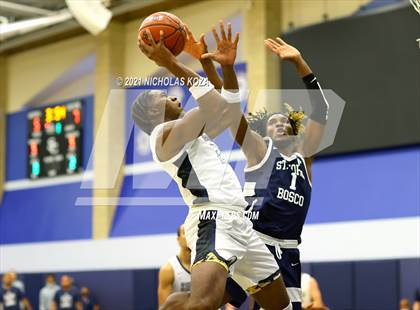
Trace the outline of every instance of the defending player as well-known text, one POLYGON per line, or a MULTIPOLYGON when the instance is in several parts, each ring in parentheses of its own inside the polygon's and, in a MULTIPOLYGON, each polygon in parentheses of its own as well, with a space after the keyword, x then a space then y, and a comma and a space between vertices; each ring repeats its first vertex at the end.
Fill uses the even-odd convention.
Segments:
MULTIPOLYGON (((190 210, 185 223, 186 240, 192 252, 191 285, 191 293, 182 293, 172 294, 160 309, 216 309, 228 300, 224 296, 228 273, 232 272, 242 279, 241 285, 250 291, 258 302, 268 310, 291 309, 291 305, 276 263, 252 228, 252 223, 244 215, 245 201, 243 197, 240 184, 232 169, 211 139, 219 134, 227 124, 221 116, 220 109, 227 104, 211 84, 200 86, 188 84, 191 93, 198 102, 200 107, 185 113, 176 98, 166 96, 163 92, 157 91, 142 92, 132 106, 132 115, 136 124, 150 135, 150 144, 154 160, 177 181, 180 191, 190 210)), ((151 46, 145 45, 143 40, 139 40, 139 47, 146 56, 160 66, 164 66, 177 77, 188 81, 192 78, 199 79, 198 75, 178 62, 164 45, 162 32, 160 42, 155 43, 149 31, 145 30, 151 46)))
MULTIPOLYGON (((301 233, 309 206, 311 195, 311 169, 312 157, 315 153, 322 138, 327 118, 328 104, 316 78, 298 50, 277 37, 277 41, 270 39, 265 40, 265 45, 282 59, 292 62, 295 66, 299 75, 308 89, 312 107, 312 112, 303 131, 302 122, 305 116, 303 111, 290 111, 286 114, 279 113, 269 114, 265 111, 254 115, 247 120, 240 109, 238 93, 232 93, 225 84, 221 94, 232 104, 224 113, 233 119, 230 128, 232 133, 245 155, 247 162, 244 193, 249 204, 249 210, 252 214, 254 228, 275 257, 280 267, 294 309, 301 309, 301 292, 300 288, 301 274, 300 259, 298 245, 301 241, 301 233)), ((201 58, 211 59, 222 64, 222 71, 227 70, 224 58, 236 48, 231 41, 231 28, 229 24, 227 36, 221 21, 221 38, 213 26, 213 34, 217 44, 217 51, 205 54, 201 58)), ((237 89, 236 76, 230 76, 230 89, 237 89)), ((219 80, 210 73, 209 79, 219 80)))
POLYGON ((158 299, 159 307, 163 304, 171 293, 176 292, 186 292, 190 291, 191 281, 190 267, 191 259, 191 252, 186 243, 184 225, 181 225, 177 230, 177 239, 180 249, 178 255, 174 256, 166 263, 161 268, 159 274, 158 299))

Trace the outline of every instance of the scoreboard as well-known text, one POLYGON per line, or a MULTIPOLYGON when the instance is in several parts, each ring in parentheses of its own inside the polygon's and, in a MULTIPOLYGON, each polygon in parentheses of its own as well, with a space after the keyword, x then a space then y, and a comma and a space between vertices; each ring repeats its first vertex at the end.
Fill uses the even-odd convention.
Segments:
POLYGON ((81 151, 82 139, 82 128, 83 104, 79 101, 69 103, 45 107, 41 109, 33 110, 27 113, 28 127, 27 151, 28 175, 29 179, 36 179, 44 177, 52 177, 60 175, 68 175, 76 173, 81 170, 82 153, 81 151))

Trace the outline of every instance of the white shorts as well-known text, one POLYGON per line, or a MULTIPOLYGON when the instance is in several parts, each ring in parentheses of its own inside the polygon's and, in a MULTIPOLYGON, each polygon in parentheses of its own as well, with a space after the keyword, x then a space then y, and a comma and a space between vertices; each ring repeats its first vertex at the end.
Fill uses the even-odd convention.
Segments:
POLYGON ((265 245, 256 234, 252 227, 252 223, 243 211, 234 211, 228 208, 212 207, 195 207, 190 210, 184 225, 187 244, 191 250, 191 255, 192 267, 197 264, 207 261, 218 263, 223 266, 240 286, 251 294, 258 292, 262 288, 272 282, 280 276, 280 270, 273 256, 265 245))

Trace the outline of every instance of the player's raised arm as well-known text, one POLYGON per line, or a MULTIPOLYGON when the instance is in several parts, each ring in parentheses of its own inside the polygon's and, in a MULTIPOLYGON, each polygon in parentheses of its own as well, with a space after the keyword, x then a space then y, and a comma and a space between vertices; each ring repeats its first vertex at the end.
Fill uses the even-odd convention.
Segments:
MULTIPOLYGON (((178 119, 179 114, 175 119, 170 117, 165 120, 165 124, 162 131, 159 131, 156 141, 156 153, 161 160, 169 159, 176 154, 189 142, 195 139, 204 132, 211 130, 210 137, 216 136, 228 126, 222 120, 220 111, 226 104, 226 100, 215 90, 213 85, 208 83, 202 83, 203 79, 196 73, 179 62, 175 57, 165 46, 163 42, 163 34, 161 33, 160 41, 156 43, 153 39, 149 30, 146 30, 146 35, 151 45, 146 45, 141 38, 138 42, 139 47, 144 54, 158 65, 165 67, 178 78, 183 79, 188 87, 193 97, 199 102, 199 108, 193 109, 183 115, 183 117, 178 119), (195 81, 190 83, 191 80, 195 81)), ((166 107, 164 104, 160 106, 160 112, 166 118, 166 107)), ((174 104, 169 104, 169 107, 174 104)))
POLYGON ((202 59, 201 56, 206 53, 208 53, 207 45, 205 41, 204 34, 202 34, 197 42, 192 33, 187 25, 185 25, 185 29, 187 34, 187 40, 184 47, 184 51, 189 54, 195 59, 199 60, 206 75, 208 79, 214 86, 219 92, 223 86, 223 82, 218 74, 216 69, 211 59, 202 59))
POLYGON ((312 71, 302 56, 298 49, 288 44, 280 38, 276 38, 276 40, 270 39, 265 40, 265 45, 280 57, 280 59, 293 62, 299 75, 302 78, 305 85, 309 91, 309 95, 312 107, 312 112, 305 128, 303 141, 300 150, 305 157, 312 157, 316 152, 322 139, 327 119, 328 107, 329 107, 320 85, 312 71))
POLYGON ((259 163, 264 157, 267 151, 267 147, 262 137, 251 129, 248 125, 246 118, 243 114, 240 105, 239 87, 237 77, 234 68, 234 64, 236 57, 237 48, 239 40, 239 33, 236 33, 234 39, 232 35, 232 28, 230 23, 227 24, 227 34, 224 27, 223 21, 220 21, 220 37, 213 25, 212 32, 218 48, 213 52, 204 54, 201 58, 206 59, 210 59, 220 63, 222 69, 223 81, 223 88, 221 94, 229 103, 223 111, 223 118, 228 121, 230 130, 237 143, 241 146, 241 149, 246 157, 248 166, 253 166, 259 163))

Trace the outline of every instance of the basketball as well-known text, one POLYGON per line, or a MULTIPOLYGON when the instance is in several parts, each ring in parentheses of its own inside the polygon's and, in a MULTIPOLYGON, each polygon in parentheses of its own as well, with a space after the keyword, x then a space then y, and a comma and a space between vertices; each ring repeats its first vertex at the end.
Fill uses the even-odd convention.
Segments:
POLYGON ((186 34, 183 23, 178 17, 173 14, 165 12, 158 12, 148 16, 142 23, 139 29, 138 38, 142 38, 145 43, 149 44, 146 34, 146 29, 149 29, 155 41, 158 42, 160 38, 160 31, 163 31, 164 35, 164 43, 167 48, 176 56, 181 53, 184 47, 186 40, 186 34))

